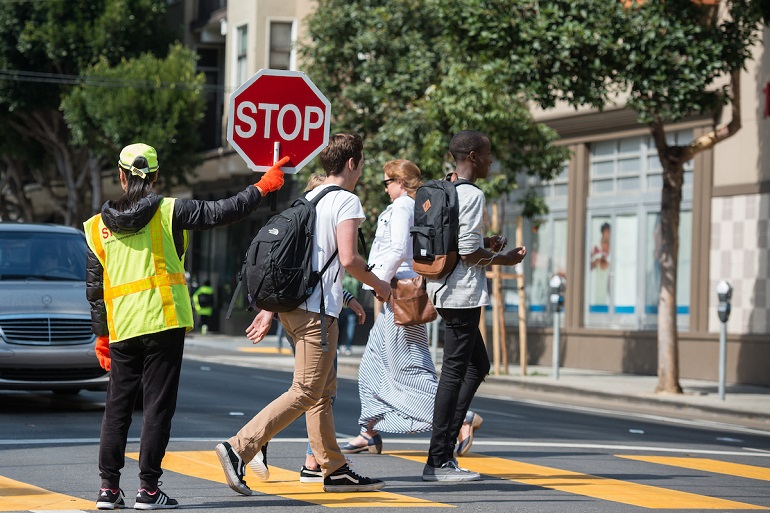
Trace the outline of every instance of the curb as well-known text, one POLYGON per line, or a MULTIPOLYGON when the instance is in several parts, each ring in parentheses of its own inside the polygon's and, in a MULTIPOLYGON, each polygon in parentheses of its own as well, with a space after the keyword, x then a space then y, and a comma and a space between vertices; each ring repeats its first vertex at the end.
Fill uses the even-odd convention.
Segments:
POLYGON ((550 393, 556 393, 622 402, 629 402, 641 405, 647 405, 679 411, 692 410, 711 414, 735 417, 746 419, 770 422, 770 414, 759 412, 753 413, 742 410, 691 403, 676 400, 673 396, 667 396, 667 399, 614 393, 550 383, 537 383, 514 379, 505 379, 489 376, 484 381, 498 386, 502 385, 526 390, 550 393))

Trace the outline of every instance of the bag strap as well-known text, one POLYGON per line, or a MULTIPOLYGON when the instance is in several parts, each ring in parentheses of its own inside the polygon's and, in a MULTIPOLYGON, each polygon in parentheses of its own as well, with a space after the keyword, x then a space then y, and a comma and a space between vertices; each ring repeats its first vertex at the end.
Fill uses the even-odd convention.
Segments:
MULTIPOLYGON (((237 274, 237 284, 230 301, 226 316, 226 319, 230 320, 232 312, 242 284, 243 276, 246 270, 246 261, 245 259, 241 269, 237 274)), ((249 299, 251 303, 251 298, 249 298, 249 299)))

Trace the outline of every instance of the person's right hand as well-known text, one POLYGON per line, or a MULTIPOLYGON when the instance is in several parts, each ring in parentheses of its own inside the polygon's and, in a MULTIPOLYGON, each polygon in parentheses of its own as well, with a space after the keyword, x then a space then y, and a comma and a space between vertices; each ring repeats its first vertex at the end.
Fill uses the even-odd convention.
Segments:
POLYGON ((507 265, 515 265, 519 263, 523 260, 527 253, 526 246, 521 246, 513 249, 506 254, 506 258, 511 259, 507 265))
POLYGON ((96 338, 95 345, 95 352, 100 365, 105 371, 109 371, 111 366, 111 361, 109 345, 109 336, 100 336, 96 338))
POLYGON ((266 310, 261 310, 255 317, 251 324, 246 329, 247 338, 256 344, 263 340, 271 326, 273 318, 273 313, 266 310))
POLYGON ((284 183, 284 173, 280 168, 290 160, 290 157, 286 156, 281 159, 270 168, 255 185, 259 189, 263 196, 269 193, 280 189, 284 183))
POLYGON ((348 303, 348 307, 357 315, 358 324, 363 325, 366 319, 366 315, 364 310, 362 306, 355 298, 351 298, 348 303))
POLYGON ((392 290, 390 284, 382 280, 378 279, 378 283, 372 286, 378 300, 382 302, 385 302, 389 300, 392 290))

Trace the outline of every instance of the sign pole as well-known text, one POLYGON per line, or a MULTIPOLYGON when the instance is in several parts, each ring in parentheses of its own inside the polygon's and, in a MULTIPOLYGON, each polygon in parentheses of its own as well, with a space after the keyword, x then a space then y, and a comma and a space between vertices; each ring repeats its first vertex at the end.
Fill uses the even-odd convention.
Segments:
MULTIPOLYGON (((280 159, 280 142, 276 141, 273 144, 273 164, 276 164, 280 159)), ((270 208, 271 212, 277 211, 277 191, 270 195, 270 208)))

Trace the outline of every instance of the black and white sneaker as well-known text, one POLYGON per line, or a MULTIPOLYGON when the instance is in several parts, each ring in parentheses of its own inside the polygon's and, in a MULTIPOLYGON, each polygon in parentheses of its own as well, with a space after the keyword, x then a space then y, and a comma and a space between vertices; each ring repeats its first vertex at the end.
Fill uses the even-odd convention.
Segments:
POLYGON ((324 483, 323 473, 321 468, 314 470, 308 469, 304 464, 300 471, 300 482, 307 483, 324 483))
POLYGON ((375 491, 384 487, 385 483, 381 480, 364 477, 357 474, 351 470, 347 464, 345 464, 330 475, 324 478, 324 484, 323 488, 325 492, 346 492, 369 491, 375 491))
POLYGON ((122 509, 126 507, 125 503, 122 497, 124 494, 121 488, 113 489, 101 488, 96 503, 96 509, 103 510, 122 509))
POLYGON ((233 449, 227 441, 219 444, 214 448, 222 467, 229 487, 238 493, 247 496, 252 495, 252 491, 247 485, 244 479, 245 471, 245 464, 239 455, 233 449))
POLYGON ((261 453, 259 453, 247 464, 251 469, 261 481, 265 481, 269 479, 270 473, 267 464, 267 443, 261 447, 261 453))
POLYGON ((178 508, 178 503, 176 500, 169 497, 159 488, 151 492, 144 489, 139 489, 137 494, 134 508, 139 510, 171 509, 178 508))

